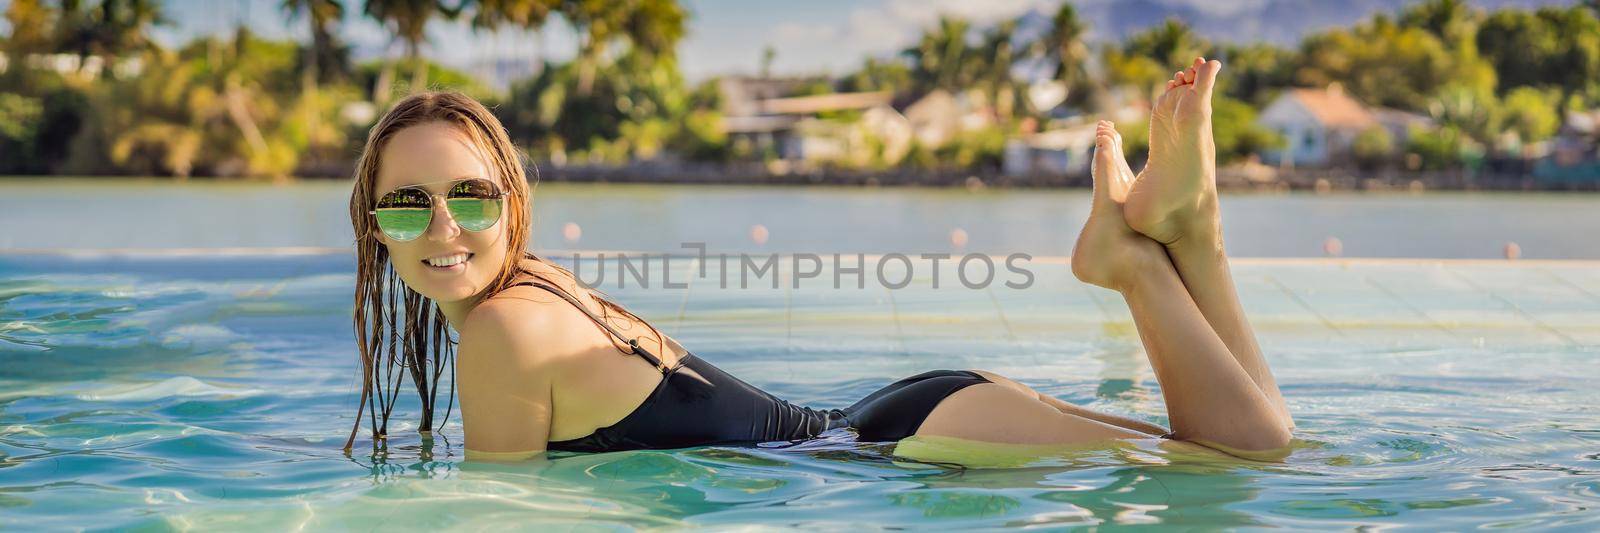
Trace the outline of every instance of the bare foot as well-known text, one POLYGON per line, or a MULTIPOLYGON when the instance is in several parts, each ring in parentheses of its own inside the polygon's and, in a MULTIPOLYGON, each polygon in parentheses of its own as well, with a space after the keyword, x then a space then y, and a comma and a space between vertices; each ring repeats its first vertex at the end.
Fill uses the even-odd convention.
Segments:
POLYGON ((1131 228, 1169 247, 1186 238, 1220 239, 1215 178, 1216 159, 1211 117, 1213 87, 1222 63, 1196 58, 1188 69, 1176 73, 1153 107, 1150 120, 1149 161, 1131 186, 1126 204, 1126 217, 1131 228))
POLYGON ((1165 250, 1161 244, 1133 230, 1125 220, 1124 207, 1134 176, 1124 159, 1121 139, 1110 121, 1102 121, 1098 124, 1093 168, 1093 198, 1089 217, 1075 244, 1071 261, 1072 271, 1077 278, 1087 283, 1123 292, 1134 273, 1151 260, 1167 261, 1165 250))

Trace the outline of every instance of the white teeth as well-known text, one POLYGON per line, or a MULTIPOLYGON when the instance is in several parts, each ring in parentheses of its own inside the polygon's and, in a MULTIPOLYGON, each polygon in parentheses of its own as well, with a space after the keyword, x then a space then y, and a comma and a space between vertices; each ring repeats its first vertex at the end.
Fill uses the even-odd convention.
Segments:
POLYGON ((454 255, 428 259, 424 261, 434 267, 446 267, 461 263, 466 261, 469 254, 462 253, 454 255))

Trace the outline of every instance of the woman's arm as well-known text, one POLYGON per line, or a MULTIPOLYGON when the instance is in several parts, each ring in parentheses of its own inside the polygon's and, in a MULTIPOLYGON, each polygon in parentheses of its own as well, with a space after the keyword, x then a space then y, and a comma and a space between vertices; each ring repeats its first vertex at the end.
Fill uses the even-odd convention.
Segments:
POLYGON ((550 358, 537 353, 536 327, 528 322, 538 315, 518 311, 519 304, 514 301, 491 301, 478 305, 464 322, 457 351, 457 375, 467 460, 518 461, 541 456, 546 448, 553 412, 550 358))

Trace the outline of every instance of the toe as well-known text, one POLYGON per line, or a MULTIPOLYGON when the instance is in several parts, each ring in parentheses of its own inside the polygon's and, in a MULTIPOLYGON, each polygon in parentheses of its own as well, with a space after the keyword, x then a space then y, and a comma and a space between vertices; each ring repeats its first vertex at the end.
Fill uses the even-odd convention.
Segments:
POLYGON ((1196 71, 1194 68, 1190 68, 1183 71, 1184 83, 1187 84, 1194 84, 1196 77, 1196 71))
POLYGON ((1111 202, 1111 195, 1112 181, 1117 170, 1116 159, 1115 128, 1103 121, 1097 131, 1095 142, 1095 152, 1092 166, 1093 190, 1093 200, 1096 205, 1111 202))
POLYGON ((1209 95, 1214 86, 1221 67, 1220 61, 1212 60, 1202 64, 1199 68, 1197 76, 1196 88, 1204 95, 1209 95))

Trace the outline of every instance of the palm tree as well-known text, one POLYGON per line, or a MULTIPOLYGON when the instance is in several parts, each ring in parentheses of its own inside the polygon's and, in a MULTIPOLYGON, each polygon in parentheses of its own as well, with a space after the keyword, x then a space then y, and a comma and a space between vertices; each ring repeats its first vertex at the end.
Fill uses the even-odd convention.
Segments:
MULTIPOLYGON (((501 27, 506 25, 537 33, 541 32, 544 25, 561 5, 561 0, 466 0, 473 8, 473 15, 471 21, 474 30, 498 31, 501 27)), ((535 73, 543 69, 542 50, 532 58, 535 73)))
POLYGON ((968 44, 967 35, 971 26, 966 20, 948 15, 942 15, 936 26, 923 34, 918 45, 902 52, 912 60, 912 79, 919 92, 927 92, 936 89, 958 90, 970 85, 972 79, 970 75, 972 59, 976 54, 968 44))
POLYGON ((1055 69, 1054 77, 1068 88, 1069 100, 1092 109, 1097 108, 1103 91, 1088 75, 1087 66, 1091 53, 1085 41, 1088 31, 1087 25, 1081 20, 1072 4, 1063 3, 1052 17, 1050 30, 1033 44, 1032 56, 1045 58, 1055 69))
POLYGON ((1206 42, 1187 25, 1177 18, 1166 18, 1162 24, 1130 37, 1123 47, 1130 54, 1149 58, 1160 64, 1172 68, 1180 68, 1186 66, 1207 47, 1206 42))
POLYGON ((634 53, 653 61, 675 57, 675 45, 683 38, 686 32, 687 12, 674 0, 636 0, 623 18, 622 33, 629 43, 634 53))
POLYGON ((291 22, 305 16, 313 42, 306 52, 306 58, 303 71, 304 83, 314 93, 317 82, 325 80, 330 66, 322 63, 334 55, 338 46, 337 39, 333 33, 334 25, 344 17, 345 8, 342 0, 282 0, 281 7, 291 22))
POLYGON ((675 0, 631 0, 620 2, 601 0, 566 0, 561 4, 560 12, 578 32, 580 39, 577 61, 578 70, 577 93, 582 96, 588 95, 592 90, 596 73, 612 41, 620 38, 628 42, 632 51, 647 62, 675 59, 675 45, 684 36, 687 14, 675 0))
POLYGON ((1014 104, 1023 98, 1018 98, 1019 86, 1012 77, 1011 70, 1016 56, 1013 45, 1017 23, 1013 19, 1002 22, 986 33, 979 54, 970 56, 980 85, 986 90, 993 106, 997 118, 1009 119, 1014 113, 1014 104))
POLYGON ((322 60, 333 56, 336 45, 332 30, 333 23, 341 19, 344 14, 344 7, 341 0, 282 0, 281 7, 287 14, 290 20, 305 16, 309 24, 313 44, 305 50, 306 57, 302 70, 302 85, 306 124, 310 132, 320 131, 320 114, 315 111, 315 102, 319 101, 318 82, 323 75, 324 67, 322 60))
POLYGON ((86 6, 78 0, 63 0, 57 21, 55 40, 59 49, 76 53, 80 57, 79 70, 89 57, 100 57, 105 65, 107 76, 114 76, 114 66, 117 59, 128 53, 152 52, 157 46, 148 34, 151 27, 170 23, 162 14, 159 4, 152 0, 102 0, 95 6, 86 6))
MULTIPOLYGON (((417 92, 426 89, 427 66, 420 56, 420 45, 426 38, 426 25, 436 16, 452 18, 459 12, 459 8, 448 6, 439 0, 367 0, 364 10, 365 14, 384 25, 394 37, 405 42, 407 59, 414 66, 411 90, 417 92)), ((375 100, 381 103, 387 100, 388 86, 375 87, 375 100)), ((380 82, 385 82, 388 76, 380 75, 380 82)), ((385 66, 386 71, 391 67, 385 66)))

